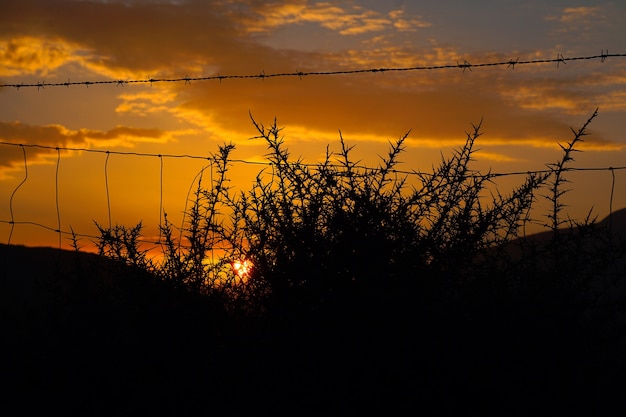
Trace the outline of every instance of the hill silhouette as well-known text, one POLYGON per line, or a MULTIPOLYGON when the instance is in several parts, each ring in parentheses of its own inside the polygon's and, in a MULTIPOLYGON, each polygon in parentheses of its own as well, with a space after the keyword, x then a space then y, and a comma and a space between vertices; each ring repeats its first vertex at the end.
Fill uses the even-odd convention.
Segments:
MULTIPOLYGON (((0 245, 4 358, 2 368, 4 405, 25 414, 42 412, 69 415, 359 415, 367 412, 484 415, 591 415, 621 405, 626 348, 623 305, 597 306, 583 310, 571 309, 569 301, 554 297, 548 302, 542 298, 489 292, 482 287, 461 299, 418 303, 429 296, 410 294, 411 289, 388 295, 345 298, 343 303, 311 316, 247 316, 223 309, 222 300, 180 290, 142 271, 97 255, 47 248, 0 245)), ((626 209, 612 214, 611 228, 625 238, 626 209)), ((527 236, 529 242, 542 241, 547 235, 527 236)), ((613 294, 616 301, 624 302, 623 294, 613 294)), ((608 218, 597 223, 600 229, 608 224, 608 218)))

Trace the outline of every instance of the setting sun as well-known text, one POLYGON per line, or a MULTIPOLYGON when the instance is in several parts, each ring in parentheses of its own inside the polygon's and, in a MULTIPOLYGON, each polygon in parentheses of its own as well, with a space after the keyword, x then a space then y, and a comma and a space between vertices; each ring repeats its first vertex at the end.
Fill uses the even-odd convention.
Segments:
POLYGON ((252 262, 246 259, 241 260, 237 260, 232 262, 232 269, 235 274, 242 282, 246 282, 250 276, 251 270, 253 266, 252 262))

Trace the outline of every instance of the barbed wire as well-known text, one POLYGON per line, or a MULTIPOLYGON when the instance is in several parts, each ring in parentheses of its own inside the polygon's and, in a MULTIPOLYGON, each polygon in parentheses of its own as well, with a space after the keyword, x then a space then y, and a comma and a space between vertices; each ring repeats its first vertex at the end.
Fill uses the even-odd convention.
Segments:
MULTIPOLYGON (((67 151, 104 154, 108 156, 105 162, 105 175, 106 173, 106 166, 109 155, 123 155, 130 156, 181 159, 187 159, 204 160, 212 164, 217 163, 219 158, 213 155, 205 156, 189 154, 153 153, 148 153, 128 151, 119 151, 72 147, 66 147, 35 144, 16 143, 10 142, 0 141, 0 146, 10 146, 23 148, 36 148, 48 150, 53 150, 57 152, 67 151)), ((532 174, 550 173, 552 170, 547 168, 542 170, 499 172, 479 173, 479 171, 470 171, 471 175, 478 178, 491 178, 532 174)), ((626 166, 608 167, 565 167, 563 171, 596 171, 625 170, 626 166)), ((264 166, 270 167, 275 164, 270 161, 265 161, 241 159, 228 159, 228 163, 264 166)), ((413 170, 407 170, 391 169, 387 172, 398 174, 415 175, 429 175, 429 173, 413 170)), ((307 163, 300 161, 295 161, 290 164, 311 168, 315 168, 320 167, 321 163, 307 163)), ((375 171, 379 168, 365 165, 354 165, 353 168, 359 169, 365 171, 375 171)), ((341 168, 345 166, 339 163, 334 164, 323 163, 324 166, 330 168, 341 168)))
POLYGON ((401 72, 453 69, 460 69, 464 72, 473 68, 504 66, 513 69, 518 65, 529 65, 555 63, 558 69, 561 65, 571 61, 588 60, 594 60, 598 59, 603 62, 610 58, 626 57, 626 54, 608 54, 608 48, 605 52, 603 49, 599 55, 568 57, 558 54, 556 58, 544 59, 521 60, 518 58, 505 61, 476 63, 472 64, 466 60, 461 63, 457 62, 452 64, 405 67, 388 67, 353 69, 349 70, 317 71, 302 71, 271 73, 260 72, 255 74, 240 74, 222 75, 218 74, 204 77, 155 78, 126 80, 122 79, 110 80, 70 81, 60 82, 12 83, 0 84, 0 88, 31 88, 44 89, 48 87, 55 87, 84 85, 88 87, 92 85, 114 84, 122 87, 128 84, 148 84, 172 82, 183 82, 189 85, 193 82, 202 81, 238 79, 264 79, 282 77, 295 77, 302 78, 308 76, 321 76, 350 75, 368 73, 401 72))
MULTIPOLYGON (((9 244, 13 233, 15 225, 33 225, 59 234, 59 249, 61 245, 61 236, 66 236, 98 239, 98 236, 61 230, 61 214, 59 204, 59 187, 58 182, 61 151, 97 153, 106 155, 104 170, 107 199, 109 227, 111 227, 111 211, 108 184, 108 162, 110 155, 122 155, 142 157, 158 157, 160 161, 160 181, 159 226, 161 226, 163 206, 163 158, 180 158, 204 160, 211 165, 217 161, 213 155, 205 156, 185 154, 142 153, 138 152, 103 150, 85 148, 52 146, 37 144, 26 144, 0 141, 0 145, 21 147, 23 155, 25 176, 12 192, 9 202, 10 219, 0 219, 0 223, 10 224, 9 244), (55 180, 56 184, 55 194, 57 227, 55 227, 32 221, 16 221, 13 211, 13 200, 17 191, 28 179, 28 165, 26 155, 26 148, 35 148, 57 151, 55 180)), ((302 71, 266 74, 263 70, 258 74, 238 75, 216 75, 204 77, 158 78, 127 80, 113 80, 87 81, 50 83, 44 81, 35 83, 0 84, 0 87, 29 88, 45 89, 49 87, 114 84, 122 87, 128 84, 148 84, 167 82, 183 82, 191 86, 191 81, 202 81, 236 79, 260 79, 282 77, 291 77, 348 75, 368 73, 403 72, 429 70, 460 69, 464 72, 473 68, 503 66, 514 69, 516 65, 526 65, 556 63, 557 68, 570 61, 599 59, 604 63, 608 57, 626 57, 626 54, 609 54, 607 50, 602 50, 600 55, 568 57, 559 54, 553 59, 522 60, 518 58, 505 61, 472 64, 466 60, 461 63, 442 65, 387 68, 375 68, 331 71, 302 71)), ((491 172, 484 174, 477 171, 469 171, 470 176, 490 179, 500 177, 549 173, 550 169, 543 170, 504 172, 491 172)), ((612 176, 610 203, 610 212, 612 209, 616 170, 626 170, 626 165, 615 167, 568 167, 563 171, 610 171, 612 176)), ((273 166, 271 161, 233 159, 227 162, 264 166, 273 166)), ((387 171, 396 174, 426 176, 430 174, 421 172, 392 169, 387 171)), ((376 171, 377 167, 355 166, 351 168, 362 170, 362 176, 376 171)), ((321 167, 320 163, 306 163, 299 161, 293 163, 303 167, 314 168, 321 167)), ((142 243, 162 244, 160 235, 158 242, 143 239, 142 243)), ((341 164, 323 164, 329 168, 343 168, 341 164)))
MULTIPOLYGON (((218 157, 183 154, 162 154, 104 150, 82 148, 53 146, 37 144, 21 144, 9 142, 0 142, 0 145, 20 147, 23 157, 23 163, 24 177, 12 192, 9 201, 10 219, 0 219, 0 223, 10 224, 9 245, 16 225, 32 225, 58 234, 58 246, 62 248, 62 236, 68 236, 72 239, 81 238, 87 238, 95 242, 101 237, 83 233, 78 233, 73 230, 63 230, 61 226, 61 212, 59 204, 59 170, 61 158, 61 151, 89 152, 107 155, 104 164, 105 187, 109 228, 113 227, 112 222, 108 178, 108 164, 110 155, 122 155, 138 157, 155 157, 160 159, 159 188, 159 230, 161 230, 163 210, 163 179, 164 173, 163 158, 185 158, 209 161, 194 178, 189 191, 203 171, 208 168, 212 169, 218 157), (33 221, 19 221, 15 219, 13 208, 13 201, 17 192, 29 178, 26 148, 36 148, 56 151, 55 190, 56 218, 56 227, 33 221)), ((468 171, 468 177, 488 179, 511 176, 526 175, 535 175, 553 172, 553 169, 547 168, 540 170, 480 173, 479 171, 468 171)), ((607 167, 567 167, 562 170, 566 172, 585 171, 611 171, 611 185, 609 211, 613 213, 613 202, 615 187, 615 171, 626 170, 626 166, 611 166, 607 167)), ((305 163, 298 161, 291 164, 309 168, 345 168, 343 164, 313 163, 305 163)), ((361 172, 352 171, 350 175, 370 175, 380 169, 375 167, 356 165, 350 168, 356 170, 361 170, 361 172)), ((267 166, 273 166, 271 161, 254 161, 242 159, 232 159, 227 162, 267 166)), ((434 174, 415 171, 411 171, 391 169, 386 172, 407 175, 415 175, 421 178, 434 174)), ((160 233, 158 240, 142 239, 137 240, 143 244, 162 245, 160 233)), ((188 190, 187 200, 190 195, 188 190)), ((213 248, 219 250, 225 248, 213 248)), ((340 171, 336 174, 341 175, 340 171)))

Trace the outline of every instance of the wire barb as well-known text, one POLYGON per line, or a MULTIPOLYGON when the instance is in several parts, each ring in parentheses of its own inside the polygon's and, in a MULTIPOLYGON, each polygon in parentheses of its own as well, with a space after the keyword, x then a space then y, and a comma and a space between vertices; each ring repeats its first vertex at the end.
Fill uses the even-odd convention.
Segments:
POLYGON ((601 51, 601 61, 603 64, 608 56, 608 50, 607 48, 606 53, 603 48, 601 51))
POLYGON ((459 64, 457 60, 457 65, 460 69, 461 67, 464 73, 465 71, 465 69, 469 69, 471 72, 472 68, 471 70, 472 65, 466 60, 465 59, 463 64, 459 64))

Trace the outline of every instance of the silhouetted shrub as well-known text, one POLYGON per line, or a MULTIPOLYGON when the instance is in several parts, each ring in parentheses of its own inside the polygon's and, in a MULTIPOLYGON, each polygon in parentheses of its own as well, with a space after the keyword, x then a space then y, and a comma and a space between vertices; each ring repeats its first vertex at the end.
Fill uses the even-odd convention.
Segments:
POLYGON ((550 297, 575 291, 587 295, 591 289, 582 287, 623 252, 606 230, 595 227, 595 218, 578 222, 562 217, 565 173, 597 110, 579 130, 572 130, 574 139, 562 148, 563 157, 542 173, 529 173, 524 181, 508 194, 501 194, 491 181, 491 173, 480 174, 470 168, 482 124, 473 125, 464 144, 427 173, 396 170, 408 133, 393 143, 378 167, 362 167, 351 159, 351 149, 340 136, 341 151, 335 155, 327 150, 325 160, 313 165, 291 157, 275 121, 268 127, 251 119, 260 139, 267 143, 269 167, 259 172, 250 190, 235 190, 229 185, 228 172, 234 145, 223 145, 212 158, 214 174, 205 188, 201 171, 179 239, 172 224, 166 221, 162 228, 164 263, 155 266, 136 245, 140 227, 101 229, 100 253, 144 268, 177 286, 196 292, 223 296, 233 308, 259 312, 268 310, 307 314, 332 306, 389 304, 394 296, 402 302, 446 303, 469 292, 503 296, 512 290, 550 297), (518 236, 538 195, 548 199, 552 205, 545 225, 551 232, 548 239, 529 241, 518 236), (244 260, 252 265, 243 277, 234 272, 232 263, 244 260))

